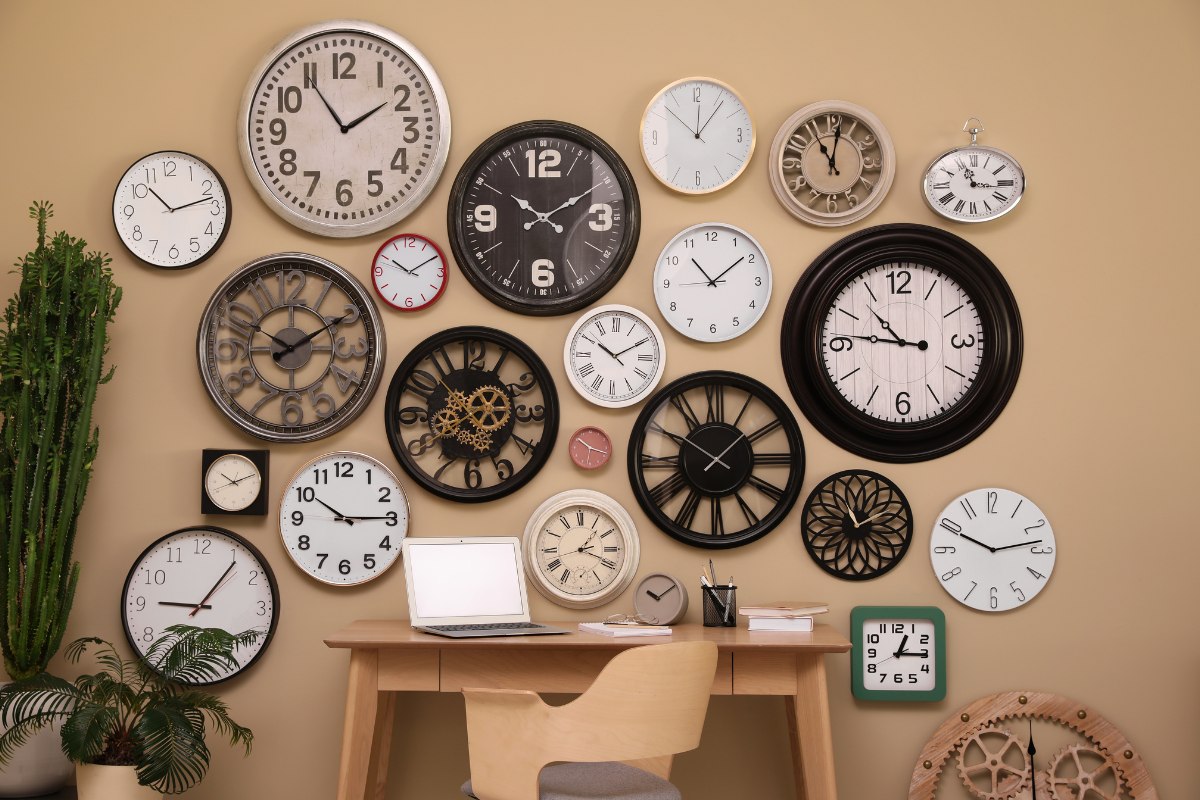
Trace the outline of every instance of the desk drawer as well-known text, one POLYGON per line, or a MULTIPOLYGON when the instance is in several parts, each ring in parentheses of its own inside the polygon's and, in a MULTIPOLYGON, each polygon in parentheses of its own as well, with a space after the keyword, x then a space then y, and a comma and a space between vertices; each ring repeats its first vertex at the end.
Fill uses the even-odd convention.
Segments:
MULTIPOLYGON (((441 651, 441 674, 440 689, 444 692, 459 692, 463 687, 523 689, 548 693, 581 693, 589 687, 615 653, 601 651, 515 651, 454 649, 441 651)), ((730 653, 720 653, 712 694, 733 694, 732 658, 730 653)))
POLYGON ((737 652, 733 659, 733 694, 744 695, 794 695, 797 690, 797 656, 793 653, 747 652, 737 652))

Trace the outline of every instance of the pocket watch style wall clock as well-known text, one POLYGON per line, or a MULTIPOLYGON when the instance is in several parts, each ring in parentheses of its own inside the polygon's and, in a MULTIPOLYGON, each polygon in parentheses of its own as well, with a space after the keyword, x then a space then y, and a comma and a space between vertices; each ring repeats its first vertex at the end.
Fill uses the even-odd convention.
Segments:
POLYGON ((378 249, 372 264, 372 277, 375 290, 388 305, 403 311, 414 311, 428 307, 440 298, 445 288, 447 279, 447 265, 443 254, 434 242, 418 234, 404 234, 390 238, 378 249))
POLYGON ((638 614, 655 617, 660 625, 672 625, 682 622, 688 608, 689 600, 685 585, 675 577, 666 573, 657 572, 646 575, 636 586, 633 600, 635 610, 638 614))
POLYGON ((772 288, 772 275, 769 262, 759 243, 741 229, 724 223, 705 223, 687 228, 675 236, 661 252, 654 273, 654 295, 663 317, 680 333, 701 342, 721 342, 740 336, 754 326, 762 316, 769 302, 772 288))
POLYGON ((976 144, 977 135, 985 130, 978 119, 972 118, 964 124, 963 131, 971 134, 971 144, 952 149, 935 158, 926 170, 922 183, 922 195, 927 205, 936 213, 949 220, 966 223, 982 222, 998 218, 1012 210, 1022 198, 1025 190, 1025 176, 1022 168, 1013 157, 1001 150, 976 144), (979 127, 971 127, 972 120, 979 127))
POLYGON ((568 451, 573 462, 581 468, 590 470, 599 468, 609 461, 612 451, 612 443, 607 434, 599 428, 594 426, 586 426, 574 432, 568 445, 568 451))
POLYGON ((987 488, 967 493, 953 501, 942 511, 934 525, 930 545, 931 563, 942 587, 959 602, 980 611, 1005 611, 1024 605, 1041 591, 1053 571, 1056 559, 1054 534, 1043 512, 1030 500, 1010 490, 987 488))
POLYGON ((491 302, 521 314, 553 315, 571 312, 595 302, 617 283, 632 259, 640 233, 640 207, 635 184, 624 162, 603 140, 581 127, 561 122, 539 121, 518 124, 501 131, 481 144, 461 167, 451 192, 447 221, 454 257, 469 282, 491 302))
POLYGON ((270 645, 278 623, 280 607, 277 585, 273 572, 260 551, 244 537, 219 527, 197 526, 175 531, 154 542, 138 557, 127 576, 121 596, 121 615, 127 639, 137 655, 142 657, 169 626, 180 624, 221 629, 234 634, 255 628, 267 634, 254 645, 233 652, 240 668, 225 673, 219 680, 197 682, 203 684, 220 682, 242 672, 258 660, 270 645))
POLYGON ((727 548, 745 545, 766 535, 780 523, 798 498, 805 469, 804 447, 798 424, 780 397, 760 382, 734 372, 706 371, 685 376, 664 387, 647 402, 634 425, 629 444, 628 467, 631 484, 640 506, 657 526, 672 537, 687 544, 709 548, 727 548))
POLYGON ((978 437, 1000 414, 1016 386, 1022 359, 1022 326, 1016 302, 1004 278, 986 256, 969 243, 945 231, 921 225, 895 224, 866 229, 845 238, 820 255, 798 281, 784 315, 781 338, 784 371, 795 400, 810 422, 836 444, 860 456, 887 462, 923 461, 950 453, 978 437))
POLYGON ((391 448, 402 468, 425 489, 440 497, 461 502, 482 502, 509 495, 531 480, 548 459, 557 434, 559 413, 556 389, 545 365, 529 347, 509 334, 491 328, 466 326, 445 330, 416 345, 397 368, 388 391, 384 413, 386 431, 391 448))
POLYGON ((878 701, 941 701, 946 695, 946 641, 944 612, 935 607, 875 606, 861 606, 852 609, 851 620, 852 654, 851 658, 852 692, 859 700, 878 701))
POLYGON ((564 607, 584 609, 603 605, 619 596, 634 578, 640 558, 640 541, 632 518, 614 499, 598 492, 580 489, 563 492, 548 499, 531 516, 524 532, 523 545, 527 574, 537 590, 548 599, 564 607))
POLYGON ((266 496, 269 485, 269 450, 231 450, 205 449, 202 454, 201 514, 261 515, 267 514, 266 496))
POLYGON ((206 260, 220 247, 228 233, 232 215, 231 200, 224 181, 213 167, 198 157, 178 151, 160 151, 139 159, 123 175, 114 193, 113 218, 119 238, 132 255, 147 264, 168 269, 180 269, 194 266, 206 260))
POLYGON ((376 459, 355 452, 333 452, 313 459, 297 471, 280 499, 279 527, 285 550, 299 568, 317 580, 335 586, 357 585, 377 578, 389 569, 400 555, 402 541, 409 527, 409 503, 403 488, 391 471, 376 459))
POLYGON ((817 226, 841 226, 860 220, 878 207, 891 187, 895 170, 895 152, 890 136, 878 118, 864 108, 844 101, 823 101, 805 107, 793 114, 779 130, 772 145, 769 165, 772 188, 781 204, 795 217, 817 226))
POLYGON ((828 477, 814 488, 804 505, 801 525, 805 546, 813 560, 827 573, 848 580, 865 580, 879 577, 894 568, 904 556, 912 539, 912 513, 906 498, 900 490, 884 476, 866 470, 848 470, 828 477))
POLYGON ((450 111, 442 84, 429 62, 410 42, 387 28, 358 20, 333 20, 304 27, 279 42, 257 65, 243 95, 238 118, 239 152, 250 182, 271 210, 290 223, 309 232, 332 237, 362 236, 385 229, 412 213, 433 189, 446 163, 451 135, 450 111))
POLYGON ((589 310, 576 321, 568 334, 564 348, 564 365, 572 387, 584 398, 595 404, 612 408, 627 407, 650 395, 664 373, 666 361, 665 343, 659 330, 650 318, 636 309, 625 305, 606 305, 589 310))
POLYGON ((677 81, 662 89, 649 103, 641 121, 642 155, 652 174, 668 187, 686 194, 707 194, 727 186, 740 176, 750 161, 755 146, 755 129, 747 107, 739 94, 729 86, 714 79, 693 77, 677 81))
POLYGON ((216 289, 201 318, 197 340, 200 373, 210 398, 231 421, 251 435, 274 442, 305 442, 322 438, 344 428, 362 412, 378 387, 385 358, 385 340, 378 312, 367 291, 352 275, 331 262, 305 253, 281 253, 257 259, 236 270, 216 289))

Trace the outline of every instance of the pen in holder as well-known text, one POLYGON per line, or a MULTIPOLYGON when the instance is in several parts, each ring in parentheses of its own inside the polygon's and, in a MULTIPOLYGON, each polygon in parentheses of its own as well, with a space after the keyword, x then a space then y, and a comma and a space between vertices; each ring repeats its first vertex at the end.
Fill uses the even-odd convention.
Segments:
POLYGON ((703 596, 703 625, 707 627, 737 627, 736 604, 736 586, 729 585, 712 587, 702 584, 703 596))

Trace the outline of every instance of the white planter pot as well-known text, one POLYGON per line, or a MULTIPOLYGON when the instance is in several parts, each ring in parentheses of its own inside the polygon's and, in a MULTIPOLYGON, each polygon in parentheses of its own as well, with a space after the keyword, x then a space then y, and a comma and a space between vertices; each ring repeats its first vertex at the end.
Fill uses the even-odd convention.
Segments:
POLYGON ((24 798, 51 794, 61 789, 66 783, 75 767, 62 751, 58 726, 44 728, 29 738, 25 745, 17 750, 9 764, 0 774, 0 798, 24 798))
POLYGON ((138 784, 135 766, 106 766, 90 764, 81 764, 76 766, 78 800, 161 800, 162 795, 154 789, 138 784))

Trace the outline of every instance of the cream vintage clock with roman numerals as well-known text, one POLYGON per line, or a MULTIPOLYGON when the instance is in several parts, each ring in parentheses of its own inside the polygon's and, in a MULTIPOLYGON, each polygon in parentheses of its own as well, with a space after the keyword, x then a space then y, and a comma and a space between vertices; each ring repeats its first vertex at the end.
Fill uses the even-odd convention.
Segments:
POLYGON ((864 107, 842 101, 823 101, 801 108, 781 126, 772 144, 769 167, 772 186, 779 201, 794 216, 813 225, 832 227, 850 224, 864 218, 878 207, 890 189, 895 173, 895 151, 890 136, 880 120, 864 107))

